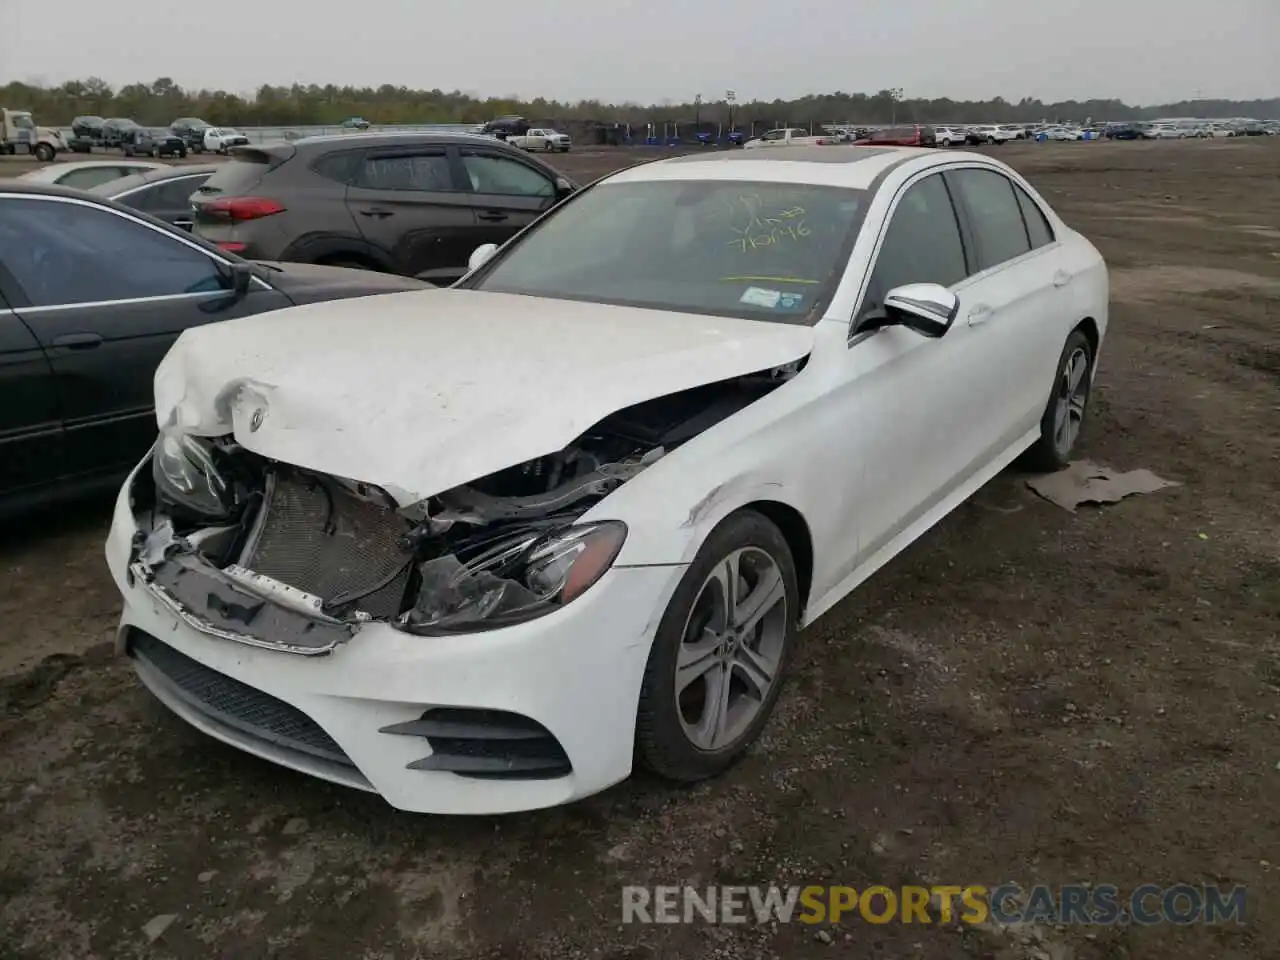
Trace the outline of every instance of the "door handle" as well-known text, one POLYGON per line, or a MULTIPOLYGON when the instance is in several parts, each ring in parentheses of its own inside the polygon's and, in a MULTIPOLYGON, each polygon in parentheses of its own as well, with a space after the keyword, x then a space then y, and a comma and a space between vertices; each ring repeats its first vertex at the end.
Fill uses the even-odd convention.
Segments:
POLYGON ((994 311, 989 305, 983 304, 978 304, 971 309, 967 316, 967 322, 969 326, 976 326, 989 320, 994 315, 994 311))
POLYGON ((1062 287, 1069 283, 1073 275, 1063 270, 1059 269, 1053 276, 1053 285, 1056 287, 1062 287))
POLYGON ((508 219, 508 214, 501 211, 485 211, 477 214, 477 217, 481 220, 492 222, 500 222, 508 219))
POLYGON ((394 212, 381 208, 368 208, 357 211, 362 215, 380 219, 392 216, 394 212))
POLYGON ((82 350, 96 348, 102 344, 103 339, 100 335, 93 333, 75 333, 58 336, 51 342, 54 347, 63 347, 75 350, 82 350))
POLYGON ((184 219, 173 220, 173 225, 190 232, 193 228, 193 221, 184 219))

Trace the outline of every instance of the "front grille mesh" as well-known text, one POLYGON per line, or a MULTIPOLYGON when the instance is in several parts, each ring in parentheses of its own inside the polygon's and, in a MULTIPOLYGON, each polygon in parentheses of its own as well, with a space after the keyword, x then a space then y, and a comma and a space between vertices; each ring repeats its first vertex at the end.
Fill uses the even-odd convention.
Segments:
POLYGON ((144 632, 133 629, 127 642, 130 654, 163 676, 187 703, 212 720, 268 742, 346 766, 355 766, 340 746, 317 724, 295 707, 237 680, 209 668, 144 632))
POLYGON ((337 605, 352 601, 355 608, 381 619, 398 614, 411 572, 410 558, 398 548, 398 540, 409 528, 409 522, 389 508, 357 497, 340 485, 318 477, 277 474, 262 506, 264 515, 257 536, 251 539, 240 562, 241 566, 337 605))

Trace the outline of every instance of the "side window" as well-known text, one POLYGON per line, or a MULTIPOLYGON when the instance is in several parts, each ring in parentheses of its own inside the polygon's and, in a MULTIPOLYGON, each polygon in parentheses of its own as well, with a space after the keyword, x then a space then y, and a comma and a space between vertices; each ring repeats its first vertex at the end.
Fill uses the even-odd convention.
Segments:
POLYGON ((472 191, 479 193, 542 198, 555 196, 555 185, 551 179, 523 163, 509 158, 467 151, 462 153, 462 162, 471 181, 472 191))
POLYGON ((33 306, 55 306, 217 291, 224 289, 221 273, 212 257, 172 236, 102 208, 61 201, 23 198, 0 200, 0 259, 33 306))
POLYGON ((328 179, 345 184, 349 183, 353 178, 362 164, 363 154, 357 151, 343 151, 322 156, 312 163, 311 168, 317 174, 328 179))
POLYGON ((1028 232, 1032 249, 1036 249, 1054 242, 1055 238, 1052 229, 1040 208, 1022 188, 1014 184, 1014 189, 1028 232))
POLYGON ((968 210, 976 240, 978 261, 975 266, 975 272, 980 272, 1030 252, 1031 246, 1012 182, 1002 174, 991 170, 964 169, 949 174, 957 185, 968 210))
POLYGON ((57 181, 58 185, 72 188, 85 190, 103 183, 130 175, 137 170, 121 168, 113 166, 91 167, 74 170, 65 174, 57 181))
POLYGON ((885 295, 894 288, 905 284, 930 282, 949 287, 965 279, 968 274, 964 248, 952 199, 941 174, 933 174, 911 186, 902 196, 895 208, 875 263, 859 318, 879 312, 885 295))
POLYGON ((148 206, 144 209, 165 211, 190 209, 190 198, 208 178, 210 174, 193 177, 183 177, 165 181, 149 192, 148 206))
POLYGON ((768 141, 779 140, 783 138, 785 131, 774 130, 766 133, 761 137, 761 140, 768 141))
POLYGON ((451 192, 454 188, 449 165, 444 149, 438 149, 419 153, 391 156, 366 156, 356 173, 351 185, 367 189, 430 192, 451 192))

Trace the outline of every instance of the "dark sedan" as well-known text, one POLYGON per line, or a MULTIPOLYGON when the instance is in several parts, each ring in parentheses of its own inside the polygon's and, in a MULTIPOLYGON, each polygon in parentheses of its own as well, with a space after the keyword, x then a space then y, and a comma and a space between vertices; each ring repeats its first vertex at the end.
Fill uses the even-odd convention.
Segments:
POLYGON ((90 192, 124 204, 188 231, 192 230, 193 220, 191 197, 210 177, 218 168, 218 164, 168 166, 166 167, 113 180, 91 187, 90 192))
POLYGON ((10 515, 54 499, 115 486, 147 450, 158 432, 153 411, 153 372, 177 336, 186 328, 311 302, 431 288, 410 278, 330 267, 247 262, 123 204, 70 189, 12 181, 0 187, 0 361, 0 514, 10 515))

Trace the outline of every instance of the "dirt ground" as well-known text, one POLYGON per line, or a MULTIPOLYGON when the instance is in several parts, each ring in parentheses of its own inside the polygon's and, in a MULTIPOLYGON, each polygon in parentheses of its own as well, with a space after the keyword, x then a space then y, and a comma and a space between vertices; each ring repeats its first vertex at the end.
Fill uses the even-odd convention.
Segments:
MULTIPOLYGON (((118 601, 101 556, 108 506, 90 505, 0 531, 0 757, 0 958, 537 958, 975 958, 1081 960, 1275 958, 1280 896, 1280 163, 1280 138, 1211 142, 1017 145, 999 151, 1106 254, 1112 268, 1113 314, 1082 454, 1119 469, 1146 467, 1181 486, 1072 514, 1035 497, 1017 472, 1003 474, 803 636, 793 675, 764 741, 728 776, 687 790, 640 777, 574 807, 503 818, 453 819, 396 814, 377 798, 305 778, 219 745, 166 712, 110 651, 118 601), (968 928, 847 923, 840 928, 621 924, 621 886, 690 883, 992 884, 1243 884, 1249 887, 1249 924, 1217 927, 1038 928, 1016 938, 968 928)), ((642 153, 576 153, 556 162, 586 180, 642 153)))

